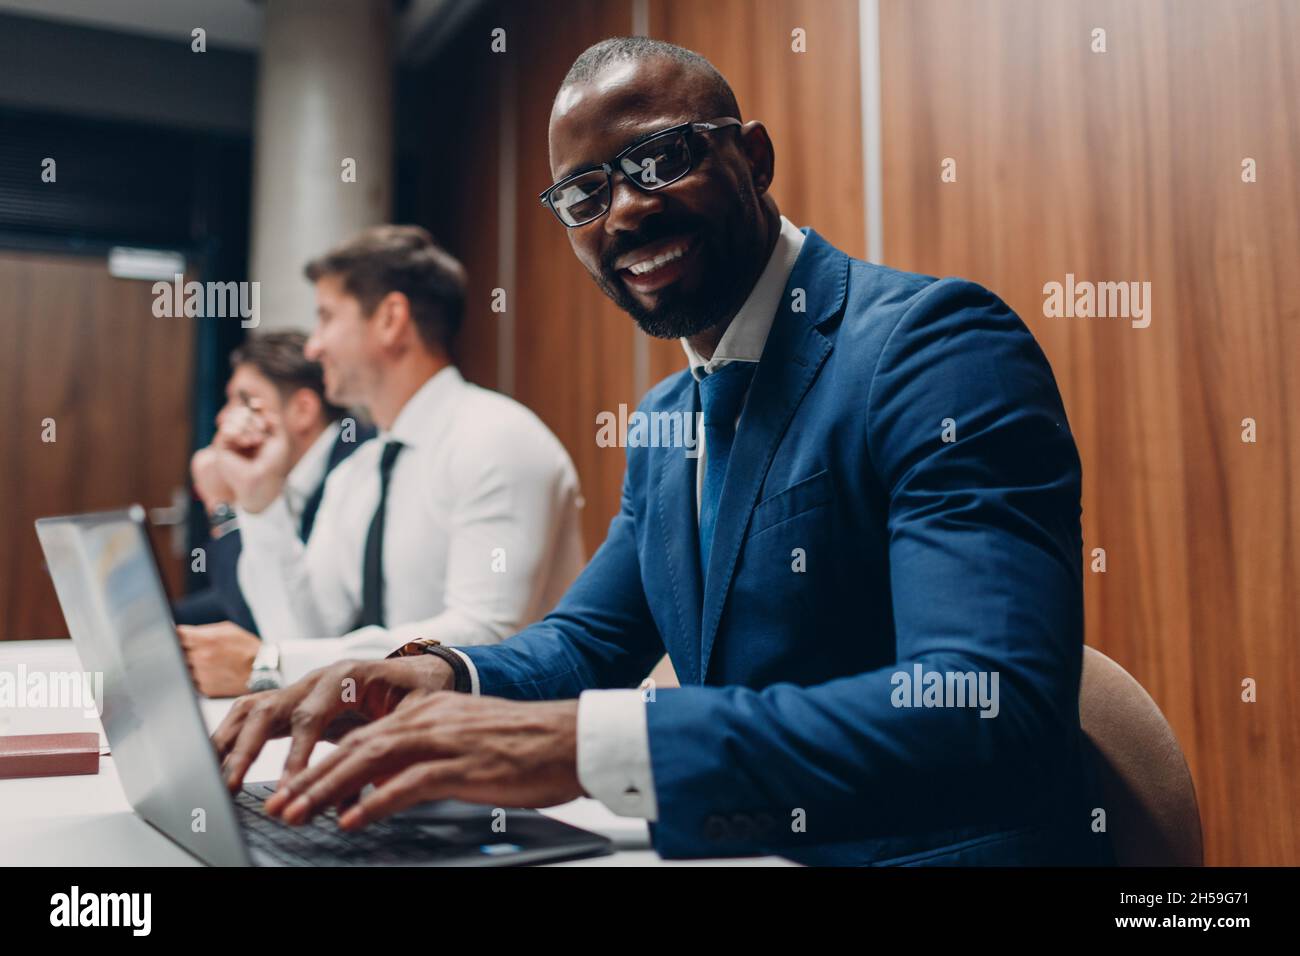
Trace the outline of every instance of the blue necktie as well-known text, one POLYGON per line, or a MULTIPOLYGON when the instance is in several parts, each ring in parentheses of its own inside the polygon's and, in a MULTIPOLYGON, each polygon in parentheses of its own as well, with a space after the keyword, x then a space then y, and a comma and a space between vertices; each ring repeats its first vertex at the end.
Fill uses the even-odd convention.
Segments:
POLYGON ((734 442, 736 420, 758 363, 748 362, 730 362, 701 379, 698 384, 705 434, 705 471, 701 494, 699 518, 699 538, 702 581, 707 581, 711 544, 729 457, 734 442))

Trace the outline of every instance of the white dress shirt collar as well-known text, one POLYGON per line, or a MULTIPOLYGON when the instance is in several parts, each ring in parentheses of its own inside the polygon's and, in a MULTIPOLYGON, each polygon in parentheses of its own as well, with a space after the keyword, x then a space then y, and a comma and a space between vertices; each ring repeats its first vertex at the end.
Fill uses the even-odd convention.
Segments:
POLYGON ((330 453, 340 429, 338 423, 330 423, 313 442, 285 478, 285 495, 293 515, 300 515, 306 502, 317 489, 325 476, 330 453))
POLYGON ((422 439, 427 442, 430 432, 430 426, 438 421, 444 411, 443 407, 464 382, 456 366, 448 365, 429 378, 408 400, 402 408, 388 431, 381 431, 378 437, 381 444, 395 439, 408 447, 419 447, 422 439))
POLYGON ((684 337, 680 340, 689 362, 692 374, 697 380, 724 364, 734 361, 759 362, 784 291, 806 236, 785 217, 781 215, 779 236, 765 267, 746 300, 725 331, 711 358, 706 361, 684 337))

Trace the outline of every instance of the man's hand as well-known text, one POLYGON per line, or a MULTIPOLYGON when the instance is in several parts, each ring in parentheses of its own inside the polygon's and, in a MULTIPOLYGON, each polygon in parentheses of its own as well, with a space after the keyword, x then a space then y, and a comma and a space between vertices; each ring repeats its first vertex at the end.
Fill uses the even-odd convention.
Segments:
POLYGON ((251 398, 241 405, 228 405, 219 412, 216 419, 217 430, 212 442, 214 448, 236 451, 247 456, 255 452, 267 436, 266 413, 260 400, 251 398))
POLYGON ((253 663, 262 643, 257 636, 230 621, 212 624, 194 626, 178 625, 177 631, 194 683, 201 693, 209 697, 236 697, 246 692, 253 663))
POLYGON ((348 806, 339 819, 341 829, 352 830, 425 801, 448 798, 505 807, 543 807, 564 803, 584 795, 577 776, 577 701, 520 702, 448 692, 411 694, 392 714, 347 734, 329 756, 283 780, 266 805, 266 811, 292 824, 303 824, 318 812, 336 805, 348 806), (376 789, 357 799, 364 786, 374 782, 376 789))
POLYGON ((197 450, 191 460, 191 475, 195 491, 210 515, 217 504, 234 502, 236 496, 221 474, 218 449, 210 446, 197 450))
POLYGON ((268 411, 258 411, 250 422, 241 415, 241 423, 225 428, 213 446, 216 452, 220 476, 233 492, 235 502, 247 512, 258 513, 270 506, 280 494, 291 467, 291 452, 286 431, 277 417, 268 411), (250 431, 256 436, 256 441, 249 437, 250 431))
POLYGON ((321 740, 336 740, 350 729, 392 713, 410 691, 438 691, 454 686, 454 673, 448 663, 432 655, 374 661, 344 661, 312 672, 286 688, 245 696, 236 701, 212 737, 229 789, 238 792, 248 768, 270 738, 292 735, 292 743, 281 781, 306 767, 315 744, 321 740))

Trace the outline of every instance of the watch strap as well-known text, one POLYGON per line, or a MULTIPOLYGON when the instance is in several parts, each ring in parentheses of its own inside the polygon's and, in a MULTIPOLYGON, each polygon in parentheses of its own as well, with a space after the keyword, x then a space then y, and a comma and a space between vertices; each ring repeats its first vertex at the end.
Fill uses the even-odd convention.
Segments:
POLYGON ((456 652, 442 645, 436 639, 422 638, 407 642, 388 655, 388 658, 410 657, 428 654, 441 658, 451 667, 454 677, 453 689, 460 693, 472 693, 472 680, 467 666, 463 658, 456 652))

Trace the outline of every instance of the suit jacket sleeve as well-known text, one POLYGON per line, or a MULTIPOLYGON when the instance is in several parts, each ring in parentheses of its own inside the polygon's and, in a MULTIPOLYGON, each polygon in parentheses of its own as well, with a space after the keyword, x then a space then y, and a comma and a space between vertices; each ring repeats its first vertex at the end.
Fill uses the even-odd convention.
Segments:
POLYGON ((241 551, 241 533, 236 529, 208 543, 208 568, 213 588, 220 597, 225 613, 225 618, 254 633, 259 633, 251 611, 246 602, 239 584, 237 567, 241 551))
POLYGON ((907 304, 878 354, 866 401, 866 463, 888 495, 889 558, 897 664, 810 687, 780 684, 758 691, 742 688, 687 688, 661 691, 646 708, 658 813, 655 847, 667 857, 778 852, 792 847, 936 830, 945 824, 978 823, 1041 804, 1034 785, 1053 778, 1077 733, 1082 636, 1079 460, 1049 365, 1027 329, 999 299, 972 283, 947 279, 928 286, 907 304), (998 716, 982 718, 977 708, 894 706, 895 675, 920 663, 925 670, 998 674, 998 716), (953 419, 956 441, 943 441, 944 419, 953 419))
POLYGON ((644 463, 644 449, 629 449, 620 511, 612 520, 607 538, 553 611, 540 621, 496 645, 456 648, 472 660, 478 674, 480 694, 520 699, 572 699, 588 688, 634 687, 645 678, 665 651, 644 594, 636 545, 636 518, 630 489, 638 487, 644 463))

